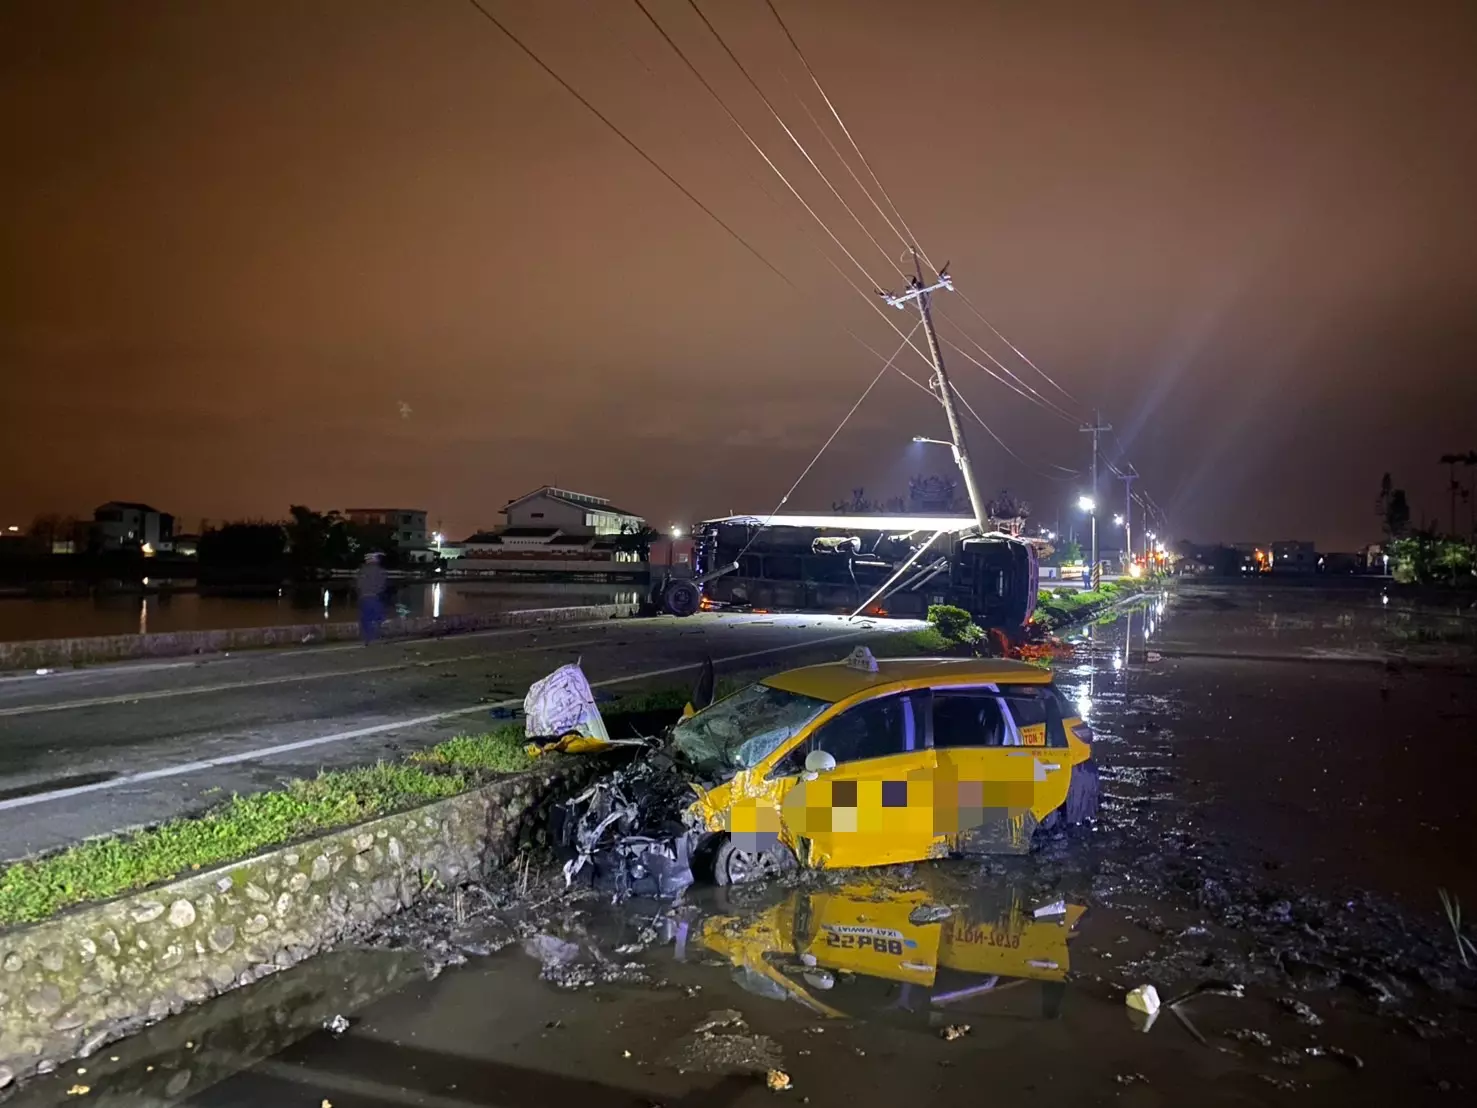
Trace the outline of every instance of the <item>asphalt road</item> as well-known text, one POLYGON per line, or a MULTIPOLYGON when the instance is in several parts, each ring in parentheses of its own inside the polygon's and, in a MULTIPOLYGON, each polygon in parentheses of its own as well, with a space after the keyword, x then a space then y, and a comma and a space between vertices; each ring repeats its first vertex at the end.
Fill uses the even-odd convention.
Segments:
POLYGON ((651 619, 489 632, 441 639, 247 653, 200 660, 142 663, 0 679, 0 858, 11 859, 69 844, 85 837, 143 825, 206 806, 233 792, 252 792, 329 767, 364 764, 487 726, 494 705, 520 703, 530 683, 560 665, 580 659, 591 682, 626 689, 693 676, 708 655, 723 669, 795 664, 836 656, 861 629, 835 616, 698 616, 685 620, 651 619))

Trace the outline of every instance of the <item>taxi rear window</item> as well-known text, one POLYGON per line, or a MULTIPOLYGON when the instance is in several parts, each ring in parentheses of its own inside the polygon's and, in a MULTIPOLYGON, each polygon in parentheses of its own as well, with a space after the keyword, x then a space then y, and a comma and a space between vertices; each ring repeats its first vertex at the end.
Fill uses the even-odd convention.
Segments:
POLYGON ((1000 690, 1026 745, 1043 745, 1049 747, 1067 747, 1067 741, 1060 698, 1055 688, 1049 685, 1001 685, 1000 690))

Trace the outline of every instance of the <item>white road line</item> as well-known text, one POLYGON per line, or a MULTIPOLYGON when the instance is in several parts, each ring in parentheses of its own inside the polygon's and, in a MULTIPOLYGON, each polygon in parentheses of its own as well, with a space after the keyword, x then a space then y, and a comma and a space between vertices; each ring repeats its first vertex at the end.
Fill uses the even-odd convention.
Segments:
MULTIPOLYGON (((355 729, 157 769, 124 775, 105 781, 26 796, 0 800, 0 812, 96 792, 112 790, 224 766, 258 760, 324 745, 356 739, 487 711, 493 708, 521 705, 520 698, 449 710, 395 722, 355 729)), ((870 632, 859 630, 799 643, 795 643, 713 659, 715 666, 748 659, 854 639, 870 632)), ((697 661, 591 682, 597 688, 670 675, 702 667, 704 662, 697 661)))
POLYGON ((283 684, 438 666, 497 656, 507 653, 524 653, 580 647, 605 643, 604 637, 549 644, 538 644, 518 647, 508 651, 492 651, 424 661, 412 660, 388 664, 309 674, 292 674, 275 677, 176 689, 144 691, 68 701, 0 708, 0 718, 162 699, 283 684))

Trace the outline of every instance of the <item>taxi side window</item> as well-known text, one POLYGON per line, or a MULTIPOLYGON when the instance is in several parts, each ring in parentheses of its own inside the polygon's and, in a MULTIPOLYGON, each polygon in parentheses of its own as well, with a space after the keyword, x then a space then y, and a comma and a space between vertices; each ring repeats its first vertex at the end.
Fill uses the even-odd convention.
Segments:
MULTIPOLYGON (((1044 745, 1050 747, 1063 747, 1068 746, 1059 697, 1051 686, 1003 686, 1001 690, 1016 725, 1023 735, 1027 733, 1027 728, 1034 728, 1037 735, 1044 735, 1044 745)), ((1037 738, 1036 742, 1041 743, 1043 739, 1037 738)))
POLYGON ((935 748, 981 747, 1000 747, 1006 744, 1007 729, 998 698, 990 689, 948 691, 936 690, 933 697, 933 744, 935 748))
POLYGON ((923 748, 922 730, 918 722, 914 697, 894 694, 867 701, 840 714, 821 726, 809 739, 788 753, 772 770, 770 776, 792 776, 803 772, 805 759, 811 751, 820 750, 830 753, 838 765, 904 753, 923 748))

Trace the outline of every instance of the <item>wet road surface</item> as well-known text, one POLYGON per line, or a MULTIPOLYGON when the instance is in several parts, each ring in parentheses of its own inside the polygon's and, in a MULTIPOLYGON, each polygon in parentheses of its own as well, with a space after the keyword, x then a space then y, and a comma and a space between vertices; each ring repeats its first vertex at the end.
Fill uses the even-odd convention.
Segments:
POLYGON ((1044 840, 1031 855, 799 877, 786 887, 698 891, 681 906, 506 891, 459 922, 444 904, 392 923, 374 948, 318 960, 155 1028, 24 1090, 17 1104, 60 1103, 82 1081, 102 1104, 565 1105, 752 1104, 788 1097, 815 1106, 992 1100, 1142 1105, 1467 1103, 1477 1080, 1471 1044, 1476 976, 1461 968, 1434 891, 1440 883, 1477 905, 1477 868, 1470 850, 1477 685, 1459 654, 1432 665, 1334 660, 1316 643, 1222 657, 1239 621, 1266 614, 1247 593, 1189 589, 1089 632, 1057 676, 1094 725, 1106 806, 1094 833, 1044 840), (1145 982, 1174 1004, 1143 1031, 1128 1020, 1123 994, 1145 982), (792 1090, 771 1093, 764 1079, 772 1067, 790 1077, 792 1090), (341 1036, 318 1029, 339 1012, 352 1020, 341 1036), (427 979, 420 963, 466 962, 427 979))
MULTIPOLYGON (((520 703, 530 683, 561 665, 581 659, 591 681, 616 693, 682 677, 709 656, 728 668, 832 659, 859 626, 830 616, 696 616, 687 620, 647 619, 459 635, 437 640, 394 640, 366 648, 355 644, 243 653, 205 659, 130 664, 0 679, 0 858, 15 858, 94 835, 141 825, 199 808, 234 792, 251 792, 332 767, 367 763, 469 731, 486 730, 496 704, 520 703)), ((914 622, 867 623, 870 629, 917 627, 914 622)))

